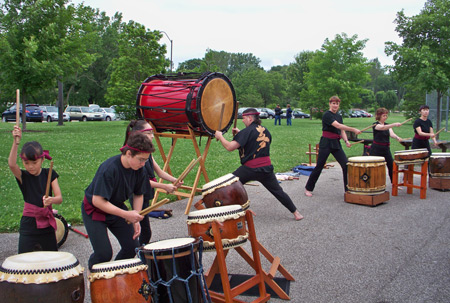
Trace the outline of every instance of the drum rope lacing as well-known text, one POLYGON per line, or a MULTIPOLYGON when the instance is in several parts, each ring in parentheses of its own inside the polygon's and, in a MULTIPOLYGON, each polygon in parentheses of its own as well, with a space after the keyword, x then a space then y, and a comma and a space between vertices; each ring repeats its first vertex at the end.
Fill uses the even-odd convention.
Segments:
POLYGON ((107 268, 93 268, 91 269, 91 273, 95 273, 112 272, 130 268, 133 268, 137 266, 146 265, 140 260, 135 260, 137 261, 127 264, 123 264, 114 266, 107 268))
POLYGON ((40 274, 46 274, 51 273, 62 272, 70 270, 75 268, 80 265, 78 259, 77 261, 72 264, 71 264, 64 266, 55 268, 43 269, 32 269, 28 270, 10 269, 5 268, 2 266, 0 266, 0 272, 3 272, 9 274, 29 275, 40 274))
MULTIPOLYGON (((171 288, 172 283, 175 281, 183 282, 187 293, 187 298, 189 303, 193 303, 189 285, 189 281, 193 276, 197 276, 200 281, 201 289, 206 291, 206 296, 204 291, 201 291, 201 295, 205 302, 212 302, 206 285, 206 281, 203 274, 202 258, 203 246, 203 240, 200 236, 198 247, 198 269, 194 267, 197 264, 194 252, 194 244, 192 243, 188 244, 190 252, 189 258, 191 267, 190 274, 186 279, 180 277, 177 272, 176 260, 175 256, 176 252, 174 251, 184 247, 171 247, 172 257, 172 264, 173 276, 170 280, 166 281, 162 278, 158 264, 158 257, 157 253, 163 251, 168 251, 164 249, 156 249, 152 251, 153 261, 158 278, 158 280, 152 281, 149 275, 149 284, 155 294, 158 294, 157 290, 159 285, 165 286, 169 295, 170 302, 173 303, 171 288), (208 301, 206 301, 206 297, 208 297, 208 301)), ((145 260, 145 256, 141 255, 142 250, 138 250, 138 255, 141 260, 145 260)), ((152 296, 156 303, 160 302, 157 296, 152 296)))
POLYGON ((242 207, 238 209, 232 210, 224 212, 219 213, 209 214, 194 216, 188 216, 187 220, 198 219, 206 219, 215 218, 219 216, 225 216, 238 214, 243 213, 242 207))

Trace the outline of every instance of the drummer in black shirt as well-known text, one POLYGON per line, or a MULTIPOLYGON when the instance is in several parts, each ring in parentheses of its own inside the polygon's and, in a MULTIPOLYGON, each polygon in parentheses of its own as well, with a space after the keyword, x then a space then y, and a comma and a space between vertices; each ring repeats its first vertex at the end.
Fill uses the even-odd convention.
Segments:
POLYGON ((291 212, 296 220, 301 220, 303 217, 297 209, 289 196, 284 192, 277 179, 273 171, 274 169, 271 163, 270 156, 270 146, 272 138, 270 133, 265 127, 261 126, 261 121, 259 118, 259 112, 253 108, 248 108, 242 113, 244 125, 247 127, 241 131, 235 127, 232 131, 236 134, 232 141, 227 141, 223 136, 222 132, 216 130, 215 136, 229 152, 238 149, 242 165, 232 174, 238 177, 243 184, 253 180, 259 181, 268 190, 291 212))
POLYGON ((389 111, 385 108, 378 108, 375 114, 375 117, 377 121, 373 123, 373 142, 370 148, 370 156, 381 156, 385 158, 386 164, 388 168, 389 176, 392 183, 393 165, 393 160, 392 155, 390 151, 390 136, 400 142, 402 140, 399 136, 395 134, 392 128, 395 127, 399 127, 403 124, 399 123, 393 123, 391 124, 385 123, 388 117, 389 111))
POLYGON ((413 139, 411 149, 427 148, 430 156, 432 154, 431 149, 429 142, 429 138, 432 138, 433 142, 434 142, 435 146, 438 146, 433 129, 432 122, 428 119, 429 111, 429 105, 422 105, 419 110, 421 116, 414 122, 413 126, 415 135, 413 139))
POLYGON ((94 251, 88 262, 89 269, 96 264, 110 261, 113 253, 108 234, 108 230, 116 237, 122 249, 117 253, 116 260, 127 259, 135 256, 135 248, 139 246, 137 238, 140 233, 140 222, 144 217, 138 213, 142 208, 143 196, 148 180, 143 168, 154 148, 150 140, 146 135, 139 132, 133 132, 129 137, 125 146, 121 148, 121 154, 111 157, 100 165, 91 183, 85 190, 85 195, 82 205, 82 217, 94 251), (133 209, 129 211, 124 202, 134 195, 133 209), (127 221, 133 223, 127 225, 127 221))
POLYGON ((305 196, 312 197, 312 192, 326 162, 331 152, 342 168, 344 181, 344 188, 347 192, 347 157, 341 146, 340 139, 342 138, 348 147, 351 147, 346 135, 345 130, 350 131, 358 135, 362 132, 355 128, 347 126, 343 124, 342 116, 338 112, 341 100, 336 96, 334 96, 329 99, 329 110, 325 112, 322 118, 322 136, 319 143, 319 151, 317 163, 309 178, 305 187, 305 196))

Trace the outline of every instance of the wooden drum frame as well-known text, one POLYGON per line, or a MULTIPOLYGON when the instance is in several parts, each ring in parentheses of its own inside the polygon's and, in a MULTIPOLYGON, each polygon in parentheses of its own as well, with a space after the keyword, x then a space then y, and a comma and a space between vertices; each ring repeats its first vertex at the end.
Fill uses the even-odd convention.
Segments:
POLYGON ((348 189, 349 193, 363 195, 376 195, 384 193, 386 188, 386 169, 385 165, 386 163, 384 157, 372 156, 361 156, 357 157, 352 157, 348 159, 348 189))
POLYGON ((146 79, 139 89, 137 96, 137 112, 138 116, 152 123, 156 128, 157 132, 170 131, 185 133, 189 131, 190 126, 194 132, 204 135, 214 136, 216 130, 226 132, 233 122, 237 106, 235 92, 230 80, 224 75, 220 73, 206 73, 202 74, 192 73, 187 73, 174 76, 156 75, 150 77, 146 79), (220 116, 223 109, 223 115, 221 120, 220 116))

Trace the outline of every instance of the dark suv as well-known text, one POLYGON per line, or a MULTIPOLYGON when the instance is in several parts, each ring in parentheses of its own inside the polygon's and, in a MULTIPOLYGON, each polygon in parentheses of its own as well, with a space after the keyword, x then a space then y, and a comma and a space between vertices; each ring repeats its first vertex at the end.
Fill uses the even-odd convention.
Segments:
MULTIPOLYGON (((26 119, 27 123, 29 121, 42 122, 43 118, 43 112, 39 105, 35 104, 27 104, 26 107, 26 119)), ((2 113, 2 120, 3 122, 12 121, 16 121, 16 105, 14 105, 2 113)), ((20 114, 20 118, 22 121, 22 106, 21 104, 19 110, 20 114)))

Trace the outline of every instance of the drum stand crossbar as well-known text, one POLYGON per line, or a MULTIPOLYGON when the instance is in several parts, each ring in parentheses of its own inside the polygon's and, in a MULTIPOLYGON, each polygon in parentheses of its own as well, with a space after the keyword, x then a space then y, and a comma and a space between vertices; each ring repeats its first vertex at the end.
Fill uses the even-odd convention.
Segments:
POLYGON ((222 244, 222 239, 220 235, 220 222, 214 221, 212 225, 213 233, 215 235, 214 240, 217 254, 210 269, 205 274, 207 286, 210 287, 216 274, 219 272, 223 289, 223 294, 213 291, 209 291, 212 301, 219 303, 246 302, 234 298, 258 284, 259 293, 259 297, 250 303, 264 302, 268 302, 271 296, 266 291, 265 282, 281 299, 290 300, 289 296, 285 293, 281 287, 274 281, 274 276, 278 270, 287 280, 294 281, 293 277, 280 263, 280 258, 272 256, 264 246, 257 240, 255 231, 252 211, 247 210, 245 215, 249 234, 248 240, 250 240, 253 257, 240 246, 234 248, 237 252, 255 271, 255 275, 247 280, 236 286, 231 288, 226 264, 225 260, 228 254, 229 250, 224 250, 222 244), (272 263, 269 272, 265 272, 262 268, 260 256, 260 252, 272 263))
MULTIPOLYGON (((188 139, 192 141, 194 148, 196 158, 201 157, 193 185, 189 186, 184 185, 179 188, 185 190, 188 192, 174 191, 172 194, 177 196, 179 200, 183 197, 188 199, 188 203, 184 214, 188 214, 196 192, 201 192, 201 188, 197 187, 202 174, 206 182, 210 182, 205 167, 205 163, 211 142, 211 137, 208 137, 208 140, 202 154, 196 139, 195 133, 190 126, 189 129, 189 134, 169 133, 154 132, 154 136, 164 163, 163 170, 164 171, 172 175, 172 172, 170 168, 170 163, 178 139, 188 139), (165 137, 172 138, 172 144, 166 157, 160 138, 165 137)), ((157 202, 159 194, 162 190, 156 188, 152 205, 157 202)), ((150 121, 149 123, 155 131, 157 129, 150 121)), ((160 177, 159 182, 164 181, 160 177)))
POLYGON ((413 194, 413 188, 420 189, 420 199, 426 199, 427 182, 428 168, 428 158, 424 159, 420 159, 411 161, 399 161, 395 160, 393 164, 392 192, 392 196, 398 196, 398 187, 403 186, 407 187, 407 194, 413 194), (420 186, 413 184, 414 175, 421 175, 420 186), (399 172, 404 174, 403 182, 399 184, 399 172), (421 165, 421 170, 418 172, 414 170, 414 165, 421 165), (399 169, 399 165, 405 165, 408 167, 405 169, 399 169))

